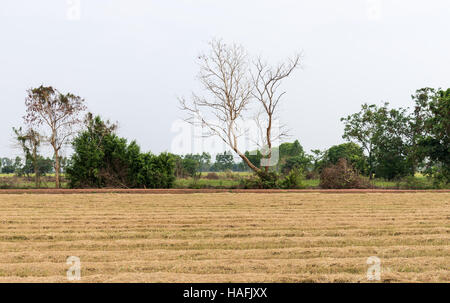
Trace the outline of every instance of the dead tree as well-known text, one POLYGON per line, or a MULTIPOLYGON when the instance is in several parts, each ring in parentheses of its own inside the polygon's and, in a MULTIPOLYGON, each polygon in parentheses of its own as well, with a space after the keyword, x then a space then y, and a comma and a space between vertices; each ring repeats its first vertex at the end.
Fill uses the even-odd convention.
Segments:
MULTIPOLYGON (((209 131, 206 135, 215 135, 222 139, 254 172, 262 172, 259 168, 252 164, 238 146, 238 138, 247 131, 239 127, 239 123, 245 119, 244 112, 250 109, 250 103, 256 100, 256 108, 259 117, 263 116, 262 121, 256 120, 258 127, 263 126, 265 135, 263 137, 264 149, 269 152, 265 154, 267 159, 271 158, 272 143, 274 139, 273 124, 279 103, 285 93, 278 91, 283 80, 290 76, 294 69, 298 67, 300 62, 300 55, 295 56, 286 62, 273 67, 265 63, 260 58, 255 62, 252 70, 249 65, 247 55, 242 46, 236 45, 228 45, 219 40, 213 40, 210 44, 210 53, 199 56, 200 71, 198 77, 203 87, 208 94, 207 96, 192 95, 191 101, 187 102, 184 98, 180 98, 181 109, 189 113, 188 121, 192 123, 198 122, 209 131)), ((262 164, 268 172, 269 165, 266 161, 262 164)), ((286 134, 281 132, 277 135, 281 137, 286 134)))
POLYGON ((243 114, 247 110, 252 97, 252 91, 253 87, 248 75, 248 64, 246 51, 239 45, 228 45, 219 40, 213 40, 210 44, 210 52, 199 56, 200 71, 198 77, 208 96, 200 96, 193 93, 192 98, 189 103, 185 98, 180 98, 181 109, 189 113, 188 122, 193 123, 199 123, 207 129, 207 135, 216 135, 223 141, 255 172, 260 172, 259 168, 252 164, 238 145, 238 138, 246 133, 239 124, 243 121, 243 114))
POLYGON ((257 124, 263 133, 262 140, 264 145, 263 149, 265 150, 264 155, 266 160, 264 165, 266 173, 268 171, 270 164, 270 160, 272 156, 272 142, 277 139, 280 139, 288 135, 283 129, 279 129, 275 135, 273 131, 273 124, 276 117, 279 103, 286 92, 279 90, 283 80, 290 76, 293 71, 299 66, 301 57, 299 53, 284 63, 281 63, 275 66, 271 66, 259 58, 253 65, 252 77, 253 87, 252 95, 260 106, 260 110, 256 116, 257 124))
POLYGON ((47 87, 41 86, 40 87, 28 90, 28 95, 25 101, 26 109, 26 115, 23 117, 27 124, 37 128, 43 125, 47 126, 50 130, 50 134, 47 138, 48 142, 53 147, 55 164, 54 165, 56 181, 56 188, 60 188, 60 152, 62 148, 74 134, 74 127, 81 123, 80 114, 86 109, 83 99, 70 93, 66 94, 62 94, 51 86, 47 87))

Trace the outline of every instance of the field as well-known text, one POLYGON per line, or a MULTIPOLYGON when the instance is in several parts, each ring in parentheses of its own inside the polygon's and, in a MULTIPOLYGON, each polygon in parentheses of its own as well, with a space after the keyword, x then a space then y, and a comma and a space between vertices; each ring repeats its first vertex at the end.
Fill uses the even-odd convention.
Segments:
POLYGON ((81 282, 366 282, 367 258, 376 255, 381 261, 381 282, 450 282, 450 193, 344 194, 298 193, 270 194, 221 193, 217 194, 144 194, 0 195, 0 282, 66 282, 67 258, 71 255, 81 259, 81 282))

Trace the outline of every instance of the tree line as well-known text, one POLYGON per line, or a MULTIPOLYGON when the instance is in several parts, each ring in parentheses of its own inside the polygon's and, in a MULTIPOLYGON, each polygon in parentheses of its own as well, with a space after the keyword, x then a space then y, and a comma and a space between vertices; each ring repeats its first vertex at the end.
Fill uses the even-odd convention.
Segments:
POLYGON ((147 188, 172 187, 176 177, 196 177, 201 171, 253 171, 256 178, 247 186, 263 187, 294 187, 303 176, 319 176, 325 180, 348 180, 332 174, 346 174, 351 171, 351 176, 359 176, 392 180, 414 175, 419 172, 432 178, 437 186, 447 186, 450 178, 449 132, 450 128, 450 89, 421 88, 413 95, 411 108, 390 108, 388 103, 381 105, 363 104, 360 111, 342 118, 346 143, 334 146, 324 151, 316 150, 306 153, 298 141, 273 146, 274 140, 285 140, 288 134, 281 125, 281 131, 275 132, 274 125, 280 103, 286 94, 281 85, 300 64, 301 55, 297 54, 283 62, 273 66, 263 59, 250 57, 242 46, 214 40, 210 43, 210 51, 198 57, 200 69, 198 77, 206 94, 193 94, 191 99, 180 98, 181 109, 188 114, 187 121, 194 124, 199 123, 209 131, 208 135, 220 137, 230 150, 217 155, 214 163, 208 153, 183 155, 143 153, 135 141, 129 142, 115 133, 118 125, 86 111, 85 99, 70 93, 64 94, 49 85, 28 89, 25 101, 26 110, 23 120, 23 127, 13 129, 16 142, 23 150, 25 161, 1 159, 1 172, 34 173, 37 187, 40 175, 48 173, 50 163, 56 179, 56 188, 60 187, 61 164, 71 187, 138 187, 147 188), (259 128, 260 144, 257 150, 245 151, 238 144, 238 138, 245 134, 238 121, 253 118, 259 128), (40 148, 43 143, 50 145, 54 153, 51 160, 40 155, 40 148), (71 145, 75 153, 68 159, 64 159, 60 154, 65 145, 71 145), (234 154, 240 158, 240 162, 234 162, 234 154), (275 153, 280 156, 274 162, 272 157, 275 153))

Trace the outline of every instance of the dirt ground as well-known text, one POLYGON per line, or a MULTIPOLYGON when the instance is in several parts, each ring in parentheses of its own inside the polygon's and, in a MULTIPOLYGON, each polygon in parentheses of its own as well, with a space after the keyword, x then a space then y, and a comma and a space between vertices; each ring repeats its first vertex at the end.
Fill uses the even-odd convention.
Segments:
POLYGON ((450 282, 450 193, 440 192, 369 193, 365 192, 339 193, 275 193, 269 194, 243 193, 139 194, 112 193, 63 195, 56 192, 35 194, 4 193, 0 195, 0 282, 67 282, 66 273, 70 266, 66 262, 69 256, 79 257, 81 262, 81 282, 367 282, 368 258, 372 256, 380 258, 381 282, 450 282))

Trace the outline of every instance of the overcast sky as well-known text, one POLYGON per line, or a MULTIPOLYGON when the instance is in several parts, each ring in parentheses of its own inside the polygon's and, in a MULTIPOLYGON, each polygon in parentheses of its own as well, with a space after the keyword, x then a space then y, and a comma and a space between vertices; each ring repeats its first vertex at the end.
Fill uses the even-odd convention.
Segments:
POLYGON ((446 0, 340 0, 277 1, 255 0, 172 0, 168 1, 130 0, 80 0, 80 14, 78 19, 76 1, 54 0, 0 0, 0 156, 13 156, 20 152, 11 148, 12 127, 20 125, 24 110, 25 93, 28 88, 49 84, 64 92, 71 92, 85 98, 90 111, 119 122, 119 134, 129 139, 136 139, 145 151, 159 152, 169 150, 176 133, 171 132, 171 125, 184 114, 178 109, 177 96, 187 95, 198 87, 195 77, 198 71, 195 59, 199 53, 207 48, 207 42, 214 37, 243 44, 252 54, 265 56, 274 63, 298 51, 303 51, 302 68, 286 81, 284 88, 287 92, 279 119, 291 129, 292 140, 298 138, 306 150, 324 148, 343 142, 341 138, 343 130, 340 117, 359 110, 362 102, 379 103, 387 101, 394 106, 411 106, 410 95, 423 86, 450 88, 450 1, 446 0))

